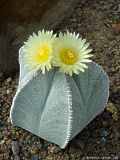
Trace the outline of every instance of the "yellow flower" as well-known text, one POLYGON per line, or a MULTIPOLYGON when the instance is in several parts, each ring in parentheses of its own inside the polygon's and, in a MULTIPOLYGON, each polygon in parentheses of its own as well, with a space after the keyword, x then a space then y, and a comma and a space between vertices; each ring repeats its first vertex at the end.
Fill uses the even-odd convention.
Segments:
POLYGON ((88 58, 92 56, 92 54, 88 54, 93 50, 89 49, 88 50, 89 44, 88 42, 87 44, 85 39, 83 39, 79 38, 79 34, 76 35, 75 33, 70 33, 67 31, 68 32, 63 34, 61 33, 59 34, 59 38, 57 38, 55 43, 56 45, 54 47, 54 54, 53 65, 56 66, 60 67, 60 71, 70 75, 72 76, 73 73, 78 74, 79 74, 80 71, 84 72, 85 68, 87 68, 86 62, 87 63, 92 61, 88 58))
POLYGON ((23 47, 24 51, 23 60, 24 58, 24 63, 31 69, 41 69, 42 73, 45 73, 46 68, 49 71, 51 68, 51 63, 53 56, 53 45, 56 35, 53 35, 53 31, 47 31, 41 30, 43 31, 39 31, 38 34, 33 33, 33 35, 31 35, 27 41, 28 42, 25 42, 23 47))

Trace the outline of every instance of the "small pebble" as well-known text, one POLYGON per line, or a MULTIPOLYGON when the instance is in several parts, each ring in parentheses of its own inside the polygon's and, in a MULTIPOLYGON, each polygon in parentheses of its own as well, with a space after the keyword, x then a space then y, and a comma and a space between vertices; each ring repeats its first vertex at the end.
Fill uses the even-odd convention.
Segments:
POLYGON ((31 158, 31 160, 40 160, 38 156, 39 155, 33 155, 31 158))
POLYGON ((33 148, 32 146, 31 153, 32 154, 36 154, 40 151, 39 150, 35 145, 33 148))
POLYGON ((6 93, 9 94, 10 92, 9 88, 8 90, 7 88, 6 93))
POLYGON ((19 146, 18 141, 12 141, 11 146, 12 144, 12 151, 15 156, 19 154, 19 146))
POLYGON ((50 144, 52 145, 48 146, 48 152, 51 153, 57 153, 62 150, 57 146, 55 145, 50 144))
POLYGON ((107 137, 108 135, 108 131, 104 128, 103 128, 99 131, 102 133, 100 133, 102 137, 107 137))
POLYGON ((0 145, 4 144, 5 142, 4 138, 3 140, 0 141, 0 145))
POLYGON ((11 122, 10 117, 8 117, 7 122, 10 123, 11 122))
POLYGON ((12 79, 10 76, 9 78, 7 78, 6 82, 9 83, 13 80, 12 79))
POLYGON ((14 158, 14 160, 20 160, 20 158, 17 154, 14 158))
POLYGON ((101 143, 104 144, 106 144, 107 139, 104 137, 101 138, 101 143))

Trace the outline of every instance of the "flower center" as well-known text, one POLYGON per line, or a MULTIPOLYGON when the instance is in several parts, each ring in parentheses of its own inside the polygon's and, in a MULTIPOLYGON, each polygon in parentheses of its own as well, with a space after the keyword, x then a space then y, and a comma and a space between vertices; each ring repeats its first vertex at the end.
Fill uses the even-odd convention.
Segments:
POLYGON ((78 54, 72 50, 70 49, 62 49, 60 53, 60 57, 63 63, 67 64, 68 65, 72 65, 76 63, 78 59, 78 54))
POLYGON ((46 62, 49 58, 49 56, 52 50, 51 46, 49 46, 49 45, 45 43, 46 44, 44 44, 38 48, 36 53, 35 54, 33 58, 34 61, 38 63, 42 63, 46 62))

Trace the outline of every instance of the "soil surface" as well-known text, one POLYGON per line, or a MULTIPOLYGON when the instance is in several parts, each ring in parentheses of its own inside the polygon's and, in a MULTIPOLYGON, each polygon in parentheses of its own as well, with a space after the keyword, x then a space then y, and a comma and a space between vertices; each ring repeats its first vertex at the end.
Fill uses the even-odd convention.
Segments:
POLYGON ((10 77, 6 77, 0 72, 0 160, 65 160, 71 160, 106 159, 104 160, 110 159, 111 160, 120 158, 120 0, 80 0, 75 9, 71 17, 64 20, 61 25, 57 26, 56 31, 64 31, 68 29, 71 31, 79 32, 83 38, 86 38, 90 43, 93 50, 94 57, 93 60, 99 64, 103 66, 104 70, 108 73, 110 80, 110 95, 106 110, 99 115, 79 134, 74 138, 64 150, 62 150, 57 146, 53 144, 43 140, 20 128, 12 126, 9 119, 9 113, 13 97, 15 93, 17 87, 18 79, 18 75, 14 75, 10 77))

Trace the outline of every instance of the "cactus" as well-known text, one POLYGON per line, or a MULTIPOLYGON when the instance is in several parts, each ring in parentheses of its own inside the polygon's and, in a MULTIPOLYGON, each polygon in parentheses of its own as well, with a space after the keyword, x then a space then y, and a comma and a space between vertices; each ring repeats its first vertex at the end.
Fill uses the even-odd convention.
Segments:
POLYGON ((65 148, 71 139, 75 136, 97 115, 103 110, 107 101, 108 97, 109 88, 109 84, 107 75, 100 66, 93 62, 89 58, 94 55, 89 54, 92 50, 88 48, 90 43, 86 43, 86 40, 79 37, 79 34, 71 33, 68 32, 64 34, 60 33, 58 39, 52 31, 45 31, 43 30, 38 32, 38 36, 34 33, 30 36, 28 40, 20 50, 19 54, 20 72, 19 83, 17 91, 13 101, 10 113, 11 122, 15 125, 25 129, 42 138, 52 142, 59 145, 61 148, 65 148))
MULTIPOLYGON (((107 74, 103 71, 102 67, 97 64, 93 62, 89 63, 88 68, 85 72, 82 72, 77 75, 73 74, 73 76, 69 76, 66 74, 60 72, 55 68, 43 75, 39 70, 32 72, 27 68, 24 64, 22 60, 22 55, 21 53, 19 58, 20 64, 20 75, 18 88, 15 96, 13 102, 10 113, 11 120, 14 125, 23 128, 44 139, 52 142, 59 145, 61 148, 65 148, 69 141, 75 136, 92 120, 100 113, 103 111, 108 99, 109 85, 108 78, 107 74)), ((22 49, 19 51, 22 52, 22 49)))

